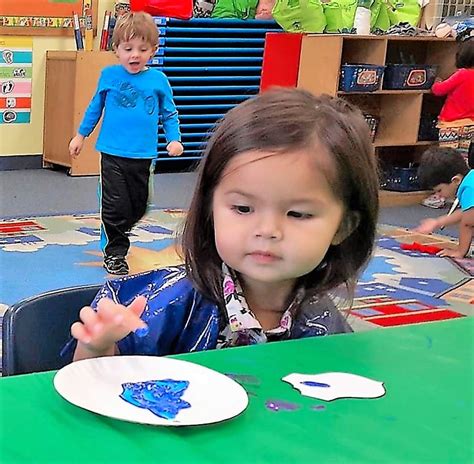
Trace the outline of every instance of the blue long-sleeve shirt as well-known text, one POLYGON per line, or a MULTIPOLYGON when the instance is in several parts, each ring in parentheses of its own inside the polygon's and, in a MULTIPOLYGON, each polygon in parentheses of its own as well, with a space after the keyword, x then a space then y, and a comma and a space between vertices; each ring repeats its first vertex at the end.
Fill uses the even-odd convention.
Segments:
POLYGON ((100 76, 96 92, 87 109, 78 131, 82 135, 86 137, 93 131, 103 113, 102 124, 96 145, 96 150, 112 155, 130 158, 155 158, 157 154, 158 132, 158 120, 161 116, 167 143, 180 140, 180 135, 178 115, 173 99, 172 91, 167 77, 161 72, 150 67, 136 74, 131 74, 122 65, 112 65, 103 69, 100 76))

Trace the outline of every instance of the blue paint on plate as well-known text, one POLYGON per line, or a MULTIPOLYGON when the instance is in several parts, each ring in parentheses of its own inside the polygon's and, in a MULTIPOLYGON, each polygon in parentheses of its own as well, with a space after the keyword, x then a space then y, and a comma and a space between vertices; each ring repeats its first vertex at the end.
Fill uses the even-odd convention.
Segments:
POLYGON ((166 419, 174 419, 182 409, 190 408, 191 404, 185 401, 181 398, 189 385, 189 381, 166 379, 161 380, 152 380, 141 382, 131 383, 133 382, 122 384, 123 392, 119 395, 122 399, 135 406, 148 410, 159 417, 166 419))

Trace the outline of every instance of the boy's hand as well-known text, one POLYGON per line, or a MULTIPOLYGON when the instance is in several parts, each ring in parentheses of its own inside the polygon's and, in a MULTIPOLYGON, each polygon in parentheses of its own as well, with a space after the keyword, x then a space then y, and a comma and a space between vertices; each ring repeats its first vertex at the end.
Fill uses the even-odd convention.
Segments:
POLYGON ((76 158, 80 153, 82 149, 84 141, 84 136, 77 134, 70 142, 69 147, 69 151, 70 155, 72 158, 76 158))
POLYGON ((179 156, 183 153, 184 149, 183 145, 179 142, 177 141, 173 141, 168 144, 166 148, 168 152, 169 156, 179 156))
POLYGON ((430 218, 422 220, 418 227, 414 229, 414 231, 420 233, 425 234, 429 234, 431 233, 439 227, 439 224, 438 219, 430 218))
POLYGON ((140 317, 144 310, 147 301, 145 297, 141 296, 135 299, 128 307, 118 304, 107 298, 103 298, 98 303, 96 312, 89 306, 83 307, 80 313, 81 322, 75 322, 71 327, 71 334, 93 358, 111 353, 109 352, 114 349, 116 342, 122 339, 131 332, 143 328, 147 328, 146 323, 141 320, 140 317))

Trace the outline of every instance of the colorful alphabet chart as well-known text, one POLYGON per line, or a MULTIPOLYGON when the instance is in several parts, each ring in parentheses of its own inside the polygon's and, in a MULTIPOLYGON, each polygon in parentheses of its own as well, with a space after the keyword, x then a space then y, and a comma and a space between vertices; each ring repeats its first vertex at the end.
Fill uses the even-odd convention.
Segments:
POLYGON ((0 36, 0 124, 9 124, 30 123, 31 109, 32 81, 32 38, 26 37, 20 37, 0 36))

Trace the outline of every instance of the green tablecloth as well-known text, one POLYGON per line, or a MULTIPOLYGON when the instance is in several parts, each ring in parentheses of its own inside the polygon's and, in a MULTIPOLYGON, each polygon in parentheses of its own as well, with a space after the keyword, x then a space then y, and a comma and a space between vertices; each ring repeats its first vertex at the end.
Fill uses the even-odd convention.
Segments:
POLYGON ((246 386, 251 395, 248 409, 235 419, 217 425, 182 428, 154 427, 122 422, 99 416, 72 406, 60 397, 52 386, 53 372, 0 379, 0 462, 65 463, 83 462, 136 463, 264 462, 281 463, 314 462, 404 462, 449 463, 473 462, 473 358, 474 318, 456 320, 358 333, 183 355, 179 357, 207 366, 221 372, 256 376, 260 383, 246 386), (280 378, 292 372, 314 373, 332 371, 349 372, 384 381, 388 393, 380 399, 342 399, 327 403, 302 396, 280 378), (297 403, 300 407, 295 411, 270 411, 264 403, 273 399, 297 403), (317 404, 325 404, 325 409, 313 410, 317 404))

